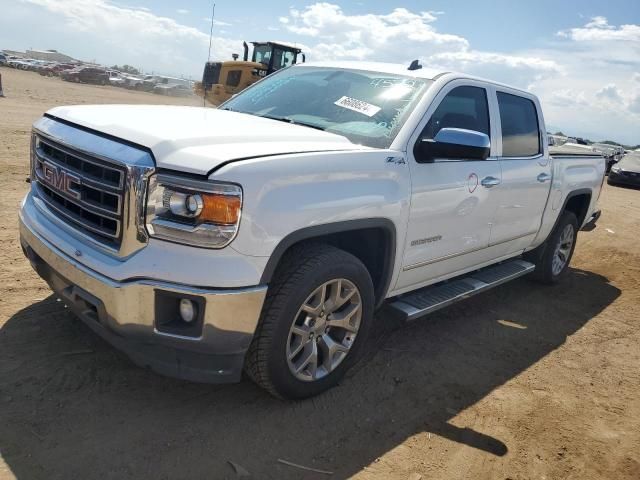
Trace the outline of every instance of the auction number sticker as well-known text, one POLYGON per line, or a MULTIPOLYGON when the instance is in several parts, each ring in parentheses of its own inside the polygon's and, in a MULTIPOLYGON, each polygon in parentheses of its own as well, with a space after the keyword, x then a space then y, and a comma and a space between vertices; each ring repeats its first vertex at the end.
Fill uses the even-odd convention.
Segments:
POLYGON ((359 100, 347 96, 343 96, 333 104, 363 114, 369 117, 373 116, 381 110, 381 107, 359 100))

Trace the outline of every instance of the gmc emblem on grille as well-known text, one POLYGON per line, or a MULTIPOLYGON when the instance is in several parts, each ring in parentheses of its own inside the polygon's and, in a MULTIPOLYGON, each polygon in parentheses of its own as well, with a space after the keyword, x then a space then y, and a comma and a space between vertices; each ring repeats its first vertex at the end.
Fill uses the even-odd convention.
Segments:
POLYGON ((64 169, 45 161, 41 163, 42 177, 44 181, 57 190, 62 192, 77 200, 81 200, 81 193, 73 188, 72 184, 81 185, 81 178, 64 169))

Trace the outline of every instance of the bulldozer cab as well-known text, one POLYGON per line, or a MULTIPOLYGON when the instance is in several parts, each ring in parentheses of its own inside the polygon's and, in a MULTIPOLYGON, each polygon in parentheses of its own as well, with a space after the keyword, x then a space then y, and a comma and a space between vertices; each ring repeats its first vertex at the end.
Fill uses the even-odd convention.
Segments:
POLYGON ((273 42, 252 42, 253 48, 252 62, 259 63, 264 66, 267 75, 272 73, 278 70, 292 65, 296 63, 300 54, 304 62, 304 56, 299 48, 273 42))

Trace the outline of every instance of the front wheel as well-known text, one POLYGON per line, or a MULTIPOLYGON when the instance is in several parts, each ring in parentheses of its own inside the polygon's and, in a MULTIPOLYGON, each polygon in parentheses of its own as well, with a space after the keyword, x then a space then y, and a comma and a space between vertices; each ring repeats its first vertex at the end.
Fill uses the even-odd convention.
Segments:
POLYGON ((245 369, 251 378, 259 385, 280 398, 298 399, 316 395, 336 385, 351 365, 356 362, 366 340, 373 317, 374 303, 373 285, 368 271, 361 261, 352 255, 329 245, 310 244, 295 247, 288 253, 277 271, 269 290, 258 329, 247 354, 245 369))
POLYGON ((532 277, 542 283, 549 284, 553 284, 559 281, 567 274, 569 265, 575 248, 578 230, 578 221, 574 213, 565 210, 562 214, 556 226, 545 243, 536 250, 541 249, 539 252, 534 251, 524 256, 529 258, 537 265, 532 277))

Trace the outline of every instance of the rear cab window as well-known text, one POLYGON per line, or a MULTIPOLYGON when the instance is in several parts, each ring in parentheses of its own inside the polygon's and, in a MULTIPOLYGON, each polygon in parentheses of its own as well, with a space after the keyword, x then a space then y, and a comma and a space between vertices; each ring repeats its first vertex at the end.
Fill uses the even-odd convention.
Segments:
POLYGON ((539 124, 535 103, 529 99, 516 95, 501 92, 497 92, 497 96, 502 133, 502 157, 532 157, 542 153, 539 124))

